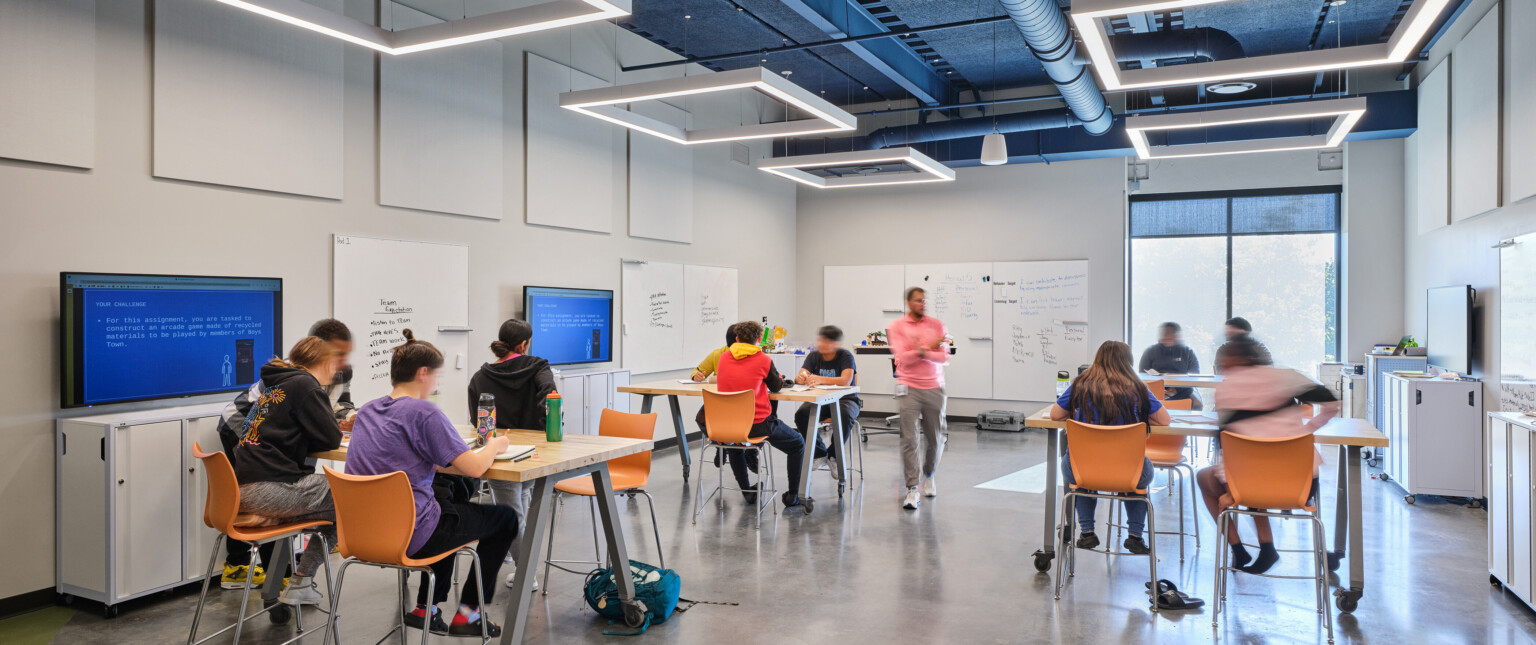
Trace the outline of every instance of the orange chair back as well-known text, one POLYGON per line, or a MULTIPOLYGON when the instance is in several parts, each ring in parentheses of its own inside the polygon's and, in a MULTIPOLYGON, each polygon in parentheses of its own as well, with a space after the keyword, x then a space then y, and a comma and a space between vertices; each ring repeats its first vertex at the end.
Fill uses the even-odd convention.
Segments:
POLYGON ((1076 488, 1109 493, 1146 493, 1145 489, 1138 488, 1146 449, 1147 426, 1143 424, 1116 426, 1099 426, 1068 420, 1066 428, 1069 457, 1076 488))
POLYGON ((1162 403, 1166 409, 1180 411, 1191 411, 1193 403, 1192 399, 1180 399, 1176 400, 1163 400, 1162 403))
POLYGON ((324 471, 328 481, 335 506, 339 548, 342 555, 373 563, 401 565, 406 564, 409 545, 413 536, 416 514, 412 489, 407 475, 401 471, 371 476, 350 475, 338 472, 327 466, 324 471))
POLYGON ((226 534, 239 531, 233 525, 238 514, 240 503, 239 485, 227 455, 222 452, 207 453, 202 450, 199 443, 195 442, 192 449, 192 455, 203 462, 207 480, 207 496, 205 504, 204 521, 205 525, 226 534))
POLYGON ((1157 400, 1163 400, 1165 396, 1165 379, 1156 379, 1154 380, 1147 380, 1143 381, 1149 390, 1157 400))
POLYGON ((1229 490, 1236 505, 1273 510, 1314 509, 1306 505, 1314 476, 1314 437, 1311 433, 1288 437, 1255 437, 1223 432, 1221 437, 1223 462, 1229 490))
MULTIPOLYGON (((654 438, 655 427, 658 415, 654 413, 642 414, 626 413, 604 408, 601 413, 599 431, 600 436, 618 437, 648 440, 654 438)), ((610 472, 615 474, 623 472, 641 477, 641 487, 648 481, 653 451, 648 450, 643 452, 613 459, 608 462, 610 472)))
MULTIPOLYGON (((1146 456, 1156 462, 1176 462, 1181 458, 1187 438, 1181 435, 1163 434, 1151 434, 1146 437, 1146 456)), ((1180 400, 1167 400, 1163 402, 1165 409, 1188 411, 1192 409, 1192 401, 1187 399, 1180 400)))
POLYGON ((749 390, 721 394, 707 389, 703 391, 706 432, 710 439, 718 443, 754 443, 749 436, 756 410, 754 392, 749 390))

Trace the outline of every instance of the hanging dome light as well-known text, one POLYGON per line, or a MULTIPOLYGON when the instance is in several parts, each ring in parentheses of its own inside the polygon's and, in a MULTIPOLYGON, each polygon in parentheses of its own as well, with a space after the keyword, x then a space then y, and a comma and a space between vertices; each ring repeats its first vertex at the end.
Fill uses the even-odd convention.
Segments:
POLYGON ((1008 161, 1008 154, 1004 135, 994 131, 984 137, 980 158, 981 164, 990 166, 997 165, 1005 165, 1008 161))

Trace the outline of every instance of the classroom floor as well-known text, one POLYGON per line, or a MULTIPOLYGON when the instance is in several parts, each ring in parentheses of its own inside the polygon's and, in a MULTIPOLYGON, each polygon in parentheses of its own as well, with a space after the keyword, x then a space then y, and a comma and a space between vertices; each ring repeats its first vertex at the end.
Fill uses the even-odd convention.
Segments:
MULTIPOLYGON (((1249 644, 1323 642, 1325 637, 1309 583, 1240 576, 1232 582, 1227 612, 1213 631, 1209 609, 1151 614, 1143 591, 1147 560, 1082 554, 1060 602, 1051 599, 1051 575, 1035 573, 1029 555, 1040 546, 1041 494, 974 487, 1043 462, 1045 435, 981 432, 956 424, 938 474, 939 495, 913 513, 900 509, 899 440, 891 435, 870 437, 865 453, 869 476, 861 491, 856 483, 840 506, 827 472, 814 475, 815 514, 768 515, 760 532, 753 529, 739 494, 729 493, 723 512, 714 503, 691 525, 691 489, 684 491, 675 450, 655 454, 653 483, 668 566, 680 572, 685 598, 741 603, 737 606, 699 605, 633 641, 665 643, 895 643, 1222 642, 1249 644)), ((1488 583, 1485 552, 1485 512, 1421 496, 1416 506, 1406 505, 1397 486, 1367 479, 1365 487, 1366 592, 1354 615, 1334 614, 1338 643, 1529 643, 1536 632, 1536 614, 1488 583)), ((184 640, 197 599, 194 587, 180 593, 131 603, 112 621, 87 603, 58 631, 52 643, 163 643, 184 640)), ((610 627, 582 605, 579 576, 556 572, 548 596, 536 596, 527 643, 630 642, 600 634, 610 627)), ((393 621, 394 573, 356 566, 347 574, 342 640, 349 643, 375 643, 393 621)), ((1174 538, 1160 538, 1159 574, 1194 596, 1211 599, 1215 525, 1202 517, 1203 546, 1180 565, 1174 538)), ((556 537, 559 556, 591 555, 590 521, 580 502, 565 513, 556 537)), ((643 502, 627 505, 631 558, 656 561, 643 502)), ((203 632, 233 617, 239 592, 213 590, 203 632)), ((247 627, 245 643, 278 643, 291 635, 291 628, 270 625, 264 616, 247 627)), ((1298 520, 1276 529, 1281 548, 1305 545, 1306 525, 1298 520)), ((1178 518, 1171 499, 1159 493, 1156 504, 1165 529, 1178 518)), ((1331 504, 1333 467, 1323 468, 1325 501, 1331 504)), ((1301 573, 1301 556, 1291 555, 1277 568, 1301 573)), ((507 599, 502 586, 493 615, 499 620, 507 599)), ((1028 490, 1029 472, 1011 480, 1028 490)), ((306 642, 323 640, 318 630, 306 642)))

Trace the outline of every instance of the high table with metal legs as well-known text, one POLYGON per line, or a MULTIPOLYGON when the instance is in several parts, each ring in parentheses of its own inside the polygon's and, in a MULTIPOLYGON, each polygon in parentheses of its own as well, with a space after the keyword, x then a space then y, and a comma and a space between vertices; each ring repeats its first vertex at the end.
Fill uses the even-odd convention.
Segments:
MULTIPOLYGON (((629 563, 620 513, 606 462, 612 459, 651 450, 654 444, 651 440, 568 433, 561 442, 547 442, 544 431, 509 430, 508 435, 513 445, 533 445, 536 451, 534 456, 519 462, 497 461, 481 478, 534 484, 525 530, 516 553, 518 563, 501 637, 502 645, 521 643, 524 636, 538 562, 544 557, 546 531, 550 530, 554 485, 558 481, 591 475, 595 480, 598 509, 611 566, 622 572, 627 571, 629 563)), ((635 591, 631 575, 618 575, 619 594, 627 625, 640 626, 645 612, 634 600, 635 591)), ((317 458, 344 461, 347 450, 343 448, 312 455, 317 458)))
MULTIPOLYGON (((1315 444, 1338 446, 1339 452, 1333 554, 1336 559, 1344 556, 1349 562, 1348 586, 1341 585, 1334 593, 1336 606, 1340 612, 1349 613, 1355 610, 1364 591, 1363 528, 1360 452, 1363 447, 1384 447, 1389 444, 1386 436, 1364 419, 1334 418, 1314 433, 1315 444)), ((1057 487, 1061 440, 1066 421, 1049 419, 1050 406, 1028 416, 1025 426, 1047 430, 1047 478, 1044 502, 1043 547, 1033 554, 1035 568, 1042 573, 1049 570, 1056 555, 1056 544, 1070 544, 1070 536, 1057 536, 1056 508, 1058 497, 1057 487)), ((1152 426, 1152 433, 1214 438, 1221 433, 1212 417, 1194 413, 1177 412, 1171 426, 1152 426)))
MULTIPOLYGON (((796 391, 787 386, 779 392, 768 395, 771 400, 798 403, 813 403, 816 407, 812 420, 814 434, 816 421, 830 416, 832 428, 831 450, 841 457, 837 461, 843 471, 837 479, 839 498, 845 493, 848 474, 840 406, 841 399, 860 392, 857 386, 832 389, 816 387, 796 391)), ((681 383, 675 379, 619 386, 617 392, 643 395, 642 413, 649 413, 656 397, 667 396, 683 468, 685 491, 691 459, 685 426, 680 411, 679 396, 702 397, 705 390, 719 391, 713 383, 681 383)), ((810 477, 814 461, 814 447, 815 435, 811 434, 807 439, 802 461, 802 478, 797 493, 802 502, 800 509, 806 514, 810 514, 815 506, 810 494, 810 477)))

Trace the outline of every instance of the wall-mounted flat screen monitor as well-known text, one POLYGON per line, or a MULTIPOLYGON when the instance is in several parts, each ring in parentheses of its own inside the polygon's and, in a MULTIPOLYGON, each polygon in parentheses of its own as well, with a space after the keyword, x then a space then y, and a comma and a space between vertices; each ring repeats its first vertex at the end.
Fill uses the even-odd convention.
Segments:
POLYGON ((524 310, 527 321, 533 329, 532 353, 547 360, 553 365, 607 362, 612 360, 613 331, 613 290, 602 290, 524 286, 524 310))
POLYGON ((1427 318, 1425 343, 1427 351, 1427 361, 1432 366, 1466 375, 1470 373, 1473 351, 1473 323, 1475 292, 1468 284, 1427 289, 1427 318))

